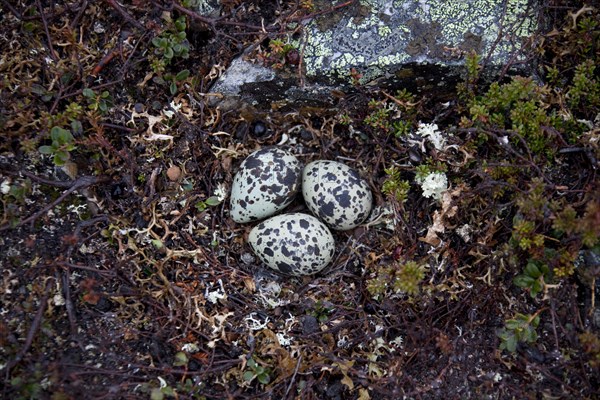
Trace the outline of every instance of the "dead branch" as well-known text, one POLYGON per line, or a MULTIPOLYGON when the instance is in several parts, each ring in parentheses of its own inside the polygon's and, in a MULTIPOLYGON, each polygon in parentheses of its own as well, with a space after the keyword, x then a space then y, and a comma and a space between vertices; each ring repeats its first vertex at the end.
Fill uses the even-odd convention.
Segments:
POLYGON ((47 285, 43 296, 40 301, 40 304, 28 333, 24 344, 17 354, 14 359, 7 364, 6 369, 7 373, 22 360, 25 355, 30 348, 33 342, 34 337, 38 330, 41 324, 42 318, 44 314, 47 307, 47 303, 51 286, 47 285))
POLYGON ((145 27, 135 19, 120 5, 114 0, 105 0, 108 5, 110 6, 118 12, 126 21, 134 26, 139 29, 143 31, 145 30, 145 27))
MULTIPOLYGON (((24 220, 20 221, 15 227, 19 227, 28 223, 32 223, 60 203, 69 195, 75 191, 81 189, 101 183, 105 183, 111 180, 108 176, 83 176, 72 182, 56 181, 49 180, 45 178, 40 177, 23 170, 23 174, 38 182, 57 187, 67 187, 69 188, 55 200, 39 211, 24 220)), ((10 224, 5 225, 0 227, 1 232, 10 228, 10 224)))

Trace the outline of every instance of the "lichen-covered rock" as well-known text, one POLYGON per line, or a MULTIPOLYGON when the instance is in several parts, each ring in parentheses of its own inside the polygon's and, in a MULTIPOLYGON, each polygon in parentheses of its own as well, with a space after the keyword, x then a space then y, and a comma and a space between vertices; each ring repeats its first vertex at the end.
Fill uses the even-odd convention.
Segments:
POLYGON ((360 71, 364 82, 392 73, 412 63, 439 65, 463 64, 465 55, 472 51, 487 55, 491 64, 502 65, 509 61, 513 54, 517 55, 522 42, 535 31, 538 8, 531 0, 408 0, 370 0, 357 2, 354 6, 340 8, 334 12, 314 19, 305 26, 303 61, 307 76, 349 77, 352 67, 360 71))
POLYGON ((302 182, 302 192, 306 204, 311 211, 333 229, 338 230, 347 230, 355 227, 364 221, 371 211, 372 203, 372 194, 366 182, 355 170, 340 162, 328 160, 312 161, 304 168, 302 182))
POLYGON ((248 242, 257 256, 269 267, 283 274, 298 276, 315 274, 327 266, 332 259, 335 248, 334 238, 326 225, 311 215, 300 213, 290 213, 272 217, 260 223, 249 232, 248 242))
POLYGON ((291 203, 300 189, 301 181, 302 165, 296 157, 285 149, 274 147, 266 147, 251 154, 243 161, 233 180, 230 199, 230 213, 233 220, 238 223, 245 223, 262 219, 271 216, 291 203))

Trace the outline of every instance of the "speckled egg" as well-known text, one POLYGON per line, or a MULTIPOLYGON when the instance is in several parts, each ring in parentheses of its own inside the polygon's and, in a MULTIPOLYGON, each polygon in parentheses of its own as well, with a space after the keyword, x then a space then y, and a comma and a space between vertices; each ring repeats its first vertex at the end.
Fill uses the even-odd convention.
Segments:
POLYGON ((334 230, 346 230, 354 228, 365 220, 371 211, 372 203, 372 194, 365 180, 361 178, 357 171, 340 162, 328 160, 320 160, 309 163, 304 169, 302 180, 302 192, 306 204, 313 214, 317 216, 334 230))
POLYGON ((250 231, 248 241, 255 253, 268 267, 285 274, 298 276, 315 274, 327 266, 333 257, 335 245, 333 236, 326 225, 311 215, 300 213, 290 213, 272 217, 260 223, 250 231))
POLYGON ((274 147, 266 147, 251 154, 241 163, 240 168, 234 177, 230 199, 230 213, 233 220, 238 223, 245 223, 262 219, 271 216, 291 203, 300 189, 301 181, 302 165, 296 157, 285 149, 274 147))

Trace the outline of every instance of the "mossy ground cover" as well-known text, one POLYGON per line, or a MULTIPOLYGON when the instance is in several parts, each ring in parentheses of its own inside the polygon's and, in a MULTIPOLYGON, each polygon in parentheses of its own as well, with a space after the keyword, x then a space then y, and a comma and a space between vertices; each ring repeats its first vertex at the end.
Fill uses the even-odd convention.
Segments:
MULTIPOLYGON (((297 75, 302 51, 288 46, 304 15, 329 12, 309 2, 222 1, 221 17, 207 18, 188 11, 193 2, 55 2, 2 0, 0 30, 0 216, 0 365, 2 398, 208 399, 235 398, 367 399, 372 398, 599 398, 600 328, 599 284, 600 184, 598 179, 600 124, 600 10, 575 2, 541 2, 543 30, 525 47, 532 65, 529 73, 483 81, 483 55, 470 54, 465 60, 464 79, 451 99, 357 84, 331 108, 305 107, 286 113, 248 108, 232 112, 215 107, 207 88, 241 50, 255 44, 249 59, 297 75), (285 140, 303 161, 335 158, 355 167, 368 179, 377 208, 369 222, 353 231, 336 233, 337 249, 334 263, 323 273, 308 279, 281 277, 264 269, 245 243, 250 226, 233 223, 228 216, 227 193, 238 164, 253 150, 285 140)), ((290 209, 301 212, 305 206, 298 200, 290 209)))

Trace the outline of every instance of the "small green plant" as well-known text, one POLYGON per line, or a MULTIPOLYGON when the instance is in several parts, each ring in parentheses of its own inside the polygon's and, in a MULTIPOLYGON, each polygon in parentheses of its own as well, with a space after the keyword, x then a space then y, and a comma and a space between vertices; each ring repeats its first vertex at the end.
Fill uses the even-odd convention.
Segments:
POLYGON ((425 267, 413 261, 409 261, 402 264, 394 263, 376 268, 375 278, 370 279, 367 283, 367 289, 372 296, 379 300, 389 292, 396 293, 405 293, 409 295, 415 295, 419 293, 421 283, 425 276, 425 267))
POLYGON ((540 322, 539 311, 532 315, 528 315, 517 313, 513 319, 506 320, 505 327, 498 332, 499 339, 501 339, 500 350, 507 350, 510 352, 515 352, 519 342, 532 343, 536 341, 538 337, 536 330, 540 322))
POLYGON ((398 121, 394 121, 392 124, 392 131, 395 137, 399 138, 406 137, 410 132, 412 127, 412 123, 408 121, 402 120, 398 121))
POLYGON ((370 110, 372 110, 368 116, 364 119, 364 123, 376 130, 381 131, 387 133, 391 130, 390 117, 391 113, 391 109, 388 105, 386 101, 379 101, 372 99, 368 105, 370 110))
POLYGON ((19 210, 25 203, 28 194, 31 193, 32 187, 31 180, 27 179, 19 183, 16 182, 12 183, 8 180, 3 181, 0 185, 0 227, 6 223, 15 228, 19 222, 19 210))
POLYGON ((457 85, 457 90, 459 97, 463 102, 468 103, 474 99, 476 92, 481 66, 480 64, 481 58, 476 52, 472 51, 466 57, 465 63, 466 69, 466 75, 464 81, 457 85))
POLYGON ((329 307, 326 306, 323 302, 319 301, 318 300, 314 307, 308 314, 314 317, 321 323, 328 321, 329 315, 333 310, 333 308, 329 307))
POLYGON ((44 390, 41 383, 42 379, 41 372, 35 371, 34 376, 27 376, 26 374, 22 374, 25 376, 18 376, 14 377, 10 380, 10 384, 13 390, 15 390, 21 397, 17 398, 24 399, 28 399, 43 398, 44 390))
POLYGON ((209 197, 203 201, 199 201, 195 204, 195 208, 200 212, 205 210, 209 207, 218 206, 222 202, 215 196, 211 196, 209 197))
POLYGON ((408 181, 400 179, 400 172, 397 167, 392 166, 392 167, 384 169, 385 174, 386 173, 387 177, 382 186, 382 193, 388 196, 394 198, 401 203, 405 201, 407 197, 408 193, 410 189, 410 184, 408 181))
POLYGON ((546 288, 546 280, 548 279, 549 269, 547 265, 538 261, 530 260, 524 270, 522 274, 516 276, 513 281, 516 286, 529 290, 530 295, 533 299, 546 288))
POLYGON ((170 28, 162 32, 157 36, 152 39, 152 43, 155 48, 154 53, 154 57, 151 61, 154 72, 159 73, 164 72, 166 66, 170 65, 173 59, 178 58, 188 59, 190 46, 187 38, 186 29, 187 25, 185 16, 179 16, 173 23, 170 28))
POLYGON ((104 114, 108 111, 109 107, 113 105, 111 94, 107 91, 103 91, 100 93, 95 92, 91 89, 87 88, 83 90, 83 94, 86 98, 88 102, 88 107, 90 110, 99 112, 100 114, 104 114))
POLYGON ((244 372, 243 377, 244 380, 249 383, 253 381, 255 378, 262 384, 266 385, 271 381, 270 372, 271 372, 270 368, 266 368, 256 363, 256 362, 252 357, 247 360, 246 366, 250 369, 244 372))
POLYGON ((185 69, 176 74, 168 73, 164 74, 164 76, 158 76, 154 78, 154 82, 161 85, 166 85, 169 87, 169 91, 171 95, 175 95, 177 92, 179 83, 180 84, 188 78, 190 74, 189 70, 185 69))
POLYGON ((297 65, 299 61, 300 57, 298 50, 292 43, 286 43, 280 39, 274 39, 269 42, 269 50, 263 57, 265 63, 273 68, 278 69, 282 68, 286 64, 297 65))
POLYGON ((39 153, 47 155, 52 155, 54 164, 57 166, 64 166, 70 159, 70 152, 76 149, 74 142, 74 138, 70 131, 57 126, 54 126, 51 130, 50 134, 52 142, 52 145, 44 145, 39 147, 39 153))

